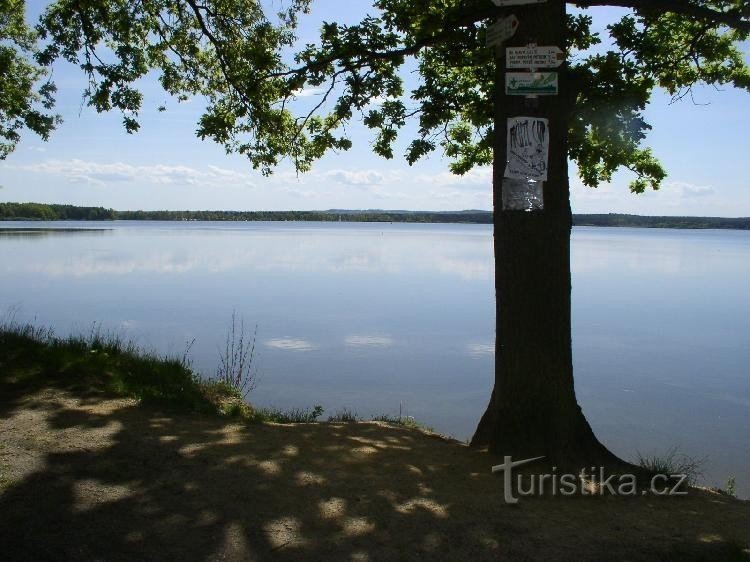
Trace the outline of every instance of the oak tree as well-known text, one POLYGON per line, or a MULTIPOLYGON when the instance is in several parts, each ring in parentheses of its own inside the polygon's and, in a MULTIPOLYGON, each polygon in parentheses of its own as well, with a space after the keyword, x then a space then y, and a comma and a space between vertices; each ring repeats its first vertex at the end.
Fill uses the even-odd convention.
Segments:
POLYGON ((373 152, 392 159, 402 130, 410 122, 416 123, 416 135, 409 139, 403 155, 410 164, 435 151, 441 151, 456 175, 482 165, 494 165, 494 188, 497 326, 495 389, 472 442, 505 454, 543 456, 561 465, 579 465, 612 459, 593 434, 576 401, 573 384, 570 312, 570 209, 568 162, 573 160, 584 183, 594 188, 622 167, 633 171, 632 192, 657 189, 667 173, 644 141, 650 128, 643 111, 657 87, 678 99, 688 97, 696 84, 732 85, 750 91, 750 73, 741 48, 750 33, 750 5, 744 0, 553 0, 530 5, 497 7, 491 0, 377 0, 357 25, 324 22, 316 42, 300 45, 296 37, 312 1, 288 0, 280 10, 270 9, 275 3, 245 0, 59 0, 49 5, 35 30, 42 42, 38 50, 17 15, 21 1, 0 3, 0 37, 11 41, 0 48, 0 64, 10 65, 12 88, 0 94, 0 133, 13 144, 24 127, 46 136, 54 123, 34 106, 34 98, 49 108, 51 87, 45 84, 36 95, 31 86, 42 68, 61 58, 78 65, 90 80, 83 97, 98 111, 120 110, 127 132, 136 132, 143 99, 138 80, 155 71, 164 90, 180 99, 198 97, 206 102, 196 133, 246 157, 255 168, 268 175, 285 159, 303 173, 329 150, 345 151, 352 145, 345 125, 358 119, 374 132, 373 152), (502 182, 506 161, 506 124, 514 116, 544 117, 549 127, 548 177, 543 186, 543 208, 530 212, 502 208, 502 182), (512 13, 519 18, 518 30, 506 46, 557 45, 565 52, 565 63, 558 69, 559 95, 535 99, 505 95, 503 54, 485 46, 488 26, 512 13), (592 32, 593 20, 585 8, 614 6, 628 9, 618 22, 608 26, 608 38, 592 32), (313 104, 298 98, 308 87, 320 90, 313 104), (403 79, 416 69, 417 83, 403 79))

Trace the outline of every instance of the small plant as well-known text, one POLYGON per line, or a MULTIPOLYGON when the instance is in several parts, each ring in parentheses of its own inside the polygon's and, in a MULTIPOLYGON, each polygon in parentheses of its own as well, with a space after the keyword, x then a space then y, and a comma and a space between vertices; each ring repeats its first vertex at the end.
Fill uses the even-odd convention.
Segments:
POLYGON ((243 413, 243 408, 241 403, 237 402, 233 402, 226 408, 224 412, 226 416, 233 417, 242 417, 243 413))
POLYGON ((186 346, 182 356, 180 359, 180 362, 183 367, 187 369, 192 369, 192 361, 190 357, 190 352, 196 340, 194 337, 192 340, 186 342, 186 346))
POLYGON ((347 408, 343 408, 328 418, 328 422, 339 423, 351 423, 358 422, 360 418, 358 416, 355 411, 353 412, 347 408))
POLYGON ((55 339, 53 328, 49 327, 43 327, 35 326, 30 323, 22 323, 18 321, 16 316, 18 312, 19 308, 15 306, 11 306, 5 312, 0 320, 0 332, 9 333, 41 342, 53 342, 55 339))
POLYGON ((401 425, 401 418, 394 416, 386 414, 381 414, 372 418, 373 421, 378 421, 397 425, 401 425))
POLYGON ((639 451, 637 454, 637 464, 644 469, 652 473, 669 476, 676 475, 686 475, 688 484, 693 485, 703 476, 702 468, 706 461, 706 458, 697 459, 678 452, 678 447, 674 447, 662 455, 643 456, 639 451))
POLYGON ((315 405, 312 409, 306 408, 294 408, 286 410, 282 410, 274 408, 262 408, 255 411, 256 416, 258 421, 267 421, 284 424, 293 423, 316 423, 325 411, 321 405, 315 405))
POLYGON ((725 490, 726 494, 732 497, 737 497, 736 484, 736 480, 734 475, 728 477, 726 484, 725 490))
POLYGON ((235 312, 233 310, 231 325, 227 333, 224 349, 220 353, 216 377, 220 381, 234 389, 241 395, 243 399, 247 397, 248 393, 256 387, 257 371, 255 367, 255 354, 257 334, 257 323, 251 339, 249 338, 244 325, 244 319, 240 319, 238 324, 235 312))
POLYGON ((156 355, 156 353, 141 349, 140 350, 133 340, 124 340, 118 333, 111 331, 103 331, 102 324, 94 321, 87 337, 86 335, 68 337, 68 341, 75 345, 79 346, 83 349, 88 349, 91 354, 101 353, 105 356, 112 355, 131 354, 156 355))
POLYGON ((403 427, 418 429, 429 432, 433 432, 435 429, 419 422, 412 416, 399 416, 401 417, 385 414, 380 415, 372 418, 373 421, 378 421, 403 427))

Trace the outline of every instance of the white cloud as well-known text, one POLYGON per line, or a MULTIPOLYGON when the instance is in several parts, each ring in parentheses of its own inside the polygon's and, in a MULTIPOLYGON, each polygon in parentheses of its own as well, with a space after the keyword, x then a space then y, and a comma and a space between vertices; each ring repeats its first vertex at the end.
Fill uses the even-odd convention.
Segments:
POLYGON ((344 184, 356 186, 370 186, 383 184, 386 178, 384 174, 375 170, 354 170, 334 169, 322 173, 321 178, 331 180, 344 184))
POLYGON ((658 191, 648 190, 642 194, 632 194, 627 187, 628 175, 615 176, 614 182, 603 184, 595 189, 584 186, 577 176, 571 176, 571 194, 574 213, 607 213, 611 212, 647 215, 715 215, 728 216, 735 215, 737 211, 726 197, 715 190, 713 186, 678 180, 665 181, 658 191))
POLYGON ((491 166, 474 168, 463 175, 457 175, 448 171, 431 174, 419 174, 415 176, 414 182, 441 187, 456 186, 466 187, 465 186, 481 188, 491 190, 493 178, 491 166))
POLYGON ((406 197, 413 193, 415 189, 432 188, 428 195, 438 197, 466 197, 466 189, 486 191, 490 195, 492 190, 492 171, 490 167, 475 168, 462 177, 448 172, 411 174, 400 170, 385 170, 367 169, 363 170, 341 169, 334 169, 323 171, 316 171, 300 177, 309 179, 316 182, 333 181, 340 184, 364 188, 379 188, 378 194, 388 198, 396 197, 401 198, 406 197), (384 187, 390 187, 391 191, 383 191, 384 187), (454 188, 448 192, 446 188, 454 188))
POLYGON ((253 185, 249 178, 250 178, 249 172, 244 172, 222 168, 212 165, 208 165, 209 172, 218 179, 224 180, 227 184, 244 185, 242 184, 251 186, 253 185))
POLYGON ((712 186, 691 184, 692 183, 681 181, 671 181, 665 183, 662 189, 672 191, 680 197, 684 198, 705 197, 714 195, 715 191, 712 186))
MULTIPOLYGON (((128 190, 119 190, 117 197, 123 197, 137 187, 166 186, 181 188, 194 186, 216 189, 215 197, 223 203, 219 206, 230 208, 249 205, 255 208, 311 207, 326 208, 397 208, 431 210, 449 210, 491 207, 491 173, 490 167, 476 169, 463 176, 457 176, 445 171, 423 171, 416 173, 408 169, 346 166, 316 169, 299 175, 289 168, 280 170, 268 178, 261 178, 244 161, 231 168, 208 164, 200 167, 191 163, 161 164, 138 164, 125 161, 103 162, 81 159, 45 159, 36 162, 16 165, 0 164, 6 169, 24 173, 44 174, 53 181, 43 180, 45 184, 60 186, 64 183, 76 183, 83 189, 121 186, 128 186, 128 190), (237 189, 253 188, 253 200, 245 199, 240 205, 237 189), (270 203, 278 199, 284 203, 270 203)), ((134 207, 134 203, 115 203, 111 206, 134 207)), ((192 206, 206 208, 205 198, 192 206)))
POLYGON ((113 183, 147 183, 159 185, 222 185, 253 186, 249 174, 209 165, 206 171, 184 165, 134 165, 121 162, 102 163, 73 159, 71 160, 48 160, 34 164, 19 166, 9 166, 12 168, 32 172, 50 174, 66 178, 70 182, 91 184, 102 186, 113 183))
POLYGON ((304 89, 298 89, 292 92, 295 97, 308 97, 320 94, 323 90, 319 88, 306 88, 304 89))
POLYGON ((376 96, 370 100, 366 107, 374 107, 382 105, 386 102, 393 101, 397 101, 399 98, 391 96, 376 96))

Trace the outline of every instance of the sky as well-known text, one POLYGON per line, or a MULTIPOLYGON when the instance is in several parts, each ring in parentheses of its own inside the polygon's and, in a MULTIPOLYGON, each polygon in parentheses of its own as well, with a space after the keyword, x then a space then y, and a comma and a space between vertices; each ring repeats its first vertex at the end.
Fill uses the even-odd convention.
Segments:
MULTIPOLYGON (((161 91, 154 75, 141 84, 146 97, 140 117, 141 129, 136 135, 125 134, 119 113, 98 114, 80 102, 86 79, 76 67, 61 62, 54 67, 53 78, 58 87, 57 108, 64 120, 48 142, 26 133, 16 151, 0 164, 0 201, 29 201, 106 207, 121 210, 147 209, 276 210, 364 209, 446 210, 492 209, 491 169, 480 167, 461 177, 449 173, 447 160, 438 152, 410 167, 401 157, 386 161, 372 153, 373 133, 357 122, 347 127, 355 146, 350 151, 328 154, 307 173, 299 176, 288 163, 281 164, 269 179, 256 172, 242 155, 227 155, 222 147, 194 136, 202 106, 198 98, 179 105, 161 91), (156 111, 162 103, 168 106, 167 112, 156 111)), ((645 114, 653 128, 644 145, 651 147, 670 173, 661 190, 635 196, 628 191, 629 172, 618 172, 612 182, 594 189, 583 186, 572 166, 571 171, 572 208, 575 213, 628 213, 658 215, 750 216, 750 174, 746 173, 750 153, 747 133, 750 129, 750 94, 739 90, 704 86, 695 89, 694 103, 689 97, 675 104, 665 92, 656 92, 645 114)), ((314 40, 320 21, 355 22, 372 10, 370 1, 316 1, 311 15, 302 20, 303 39, 314 40)), ((624 13, 621 9, 599 8, 589 10, 599 31, 624 13)), ((34 0, 27 2, 29 19, 33 21, 47 2, 34 0)), ((402 147, 409 139, 407 130, 402 147)))

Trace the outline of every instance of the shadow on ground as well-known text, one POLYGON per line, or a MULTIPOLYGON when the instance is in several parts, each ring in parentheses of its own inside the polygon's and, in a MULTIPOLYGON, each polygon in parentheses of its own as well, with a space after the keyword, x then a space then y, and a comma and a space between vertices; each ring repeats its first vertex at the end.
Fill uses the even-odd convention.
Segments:
POLYGON ((7 394, 0 408, 0 558, 11 560, 176 560, 403 560, 407 559, 492 560, 748 559, 750 504, 705 492, 693 492, 688 498, 526 498, 517 506, 504 505, 501 479, 489 472, 495 459, 454 442, 412 430, 375 424, 239 425, 217 418, 171 414, 136 405, 133 401, 55 388, 41 388, 25 394, 7 394))

